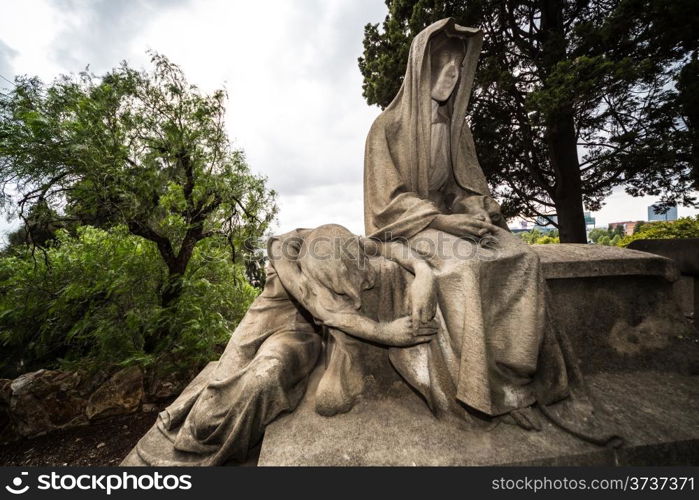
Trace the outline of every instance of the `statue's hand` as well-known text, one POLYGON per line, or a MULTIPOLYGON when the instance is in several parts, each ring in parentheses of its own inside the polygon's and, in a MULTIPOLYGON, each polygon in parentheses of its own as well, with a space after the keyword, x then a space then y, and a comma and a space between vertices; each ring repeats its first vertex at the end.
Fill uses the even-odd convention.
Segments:
POLYGON ((425 266, 424 271, 421 267, 416 273, 416 276, 410 286, 411 317, 414 328, 427 323, 434 319, 436 312, 436 281, 434 276, 430 269, 425 266))
POLYGON ((503 219, 500 205, 490 196, 473 194, 459 196, 455 199, 451 207, 451 212, 455 214, 465 214, 494 225, 500 225, 503 219))
POLYGON ((481 238, 497 230, 497 226, 484 221, 480 218, 464 214, 451 214, 447 215, 440 215, 436 217, 431 225, 436 229, 441 230, 460 237, 476 237, 481 238))
POLYGON ((437 324, 435 320, 425 324, 421 324, 416 328, 414 328, 412 319, 409 315, 390 322, 379 324, 381 342, 387 345, 397 347, 407 347, 431 341, 433 335, 437 333, 437 324))

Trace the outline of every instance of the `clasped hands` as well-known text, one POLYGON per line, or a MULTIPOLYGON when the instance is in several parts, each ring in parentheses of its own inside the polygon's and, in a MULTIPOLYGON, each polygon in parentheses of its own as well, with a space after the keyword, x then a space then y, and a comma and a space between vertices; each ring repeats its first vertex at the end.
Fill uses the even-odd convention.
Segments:
POLYGON ((457 213, 452 214, 441 214, 436 216, 430 226, 437 229, 459 237, 474 237, 482 238, 495 232, 499 227, 485 221, 483 216, 457 213))

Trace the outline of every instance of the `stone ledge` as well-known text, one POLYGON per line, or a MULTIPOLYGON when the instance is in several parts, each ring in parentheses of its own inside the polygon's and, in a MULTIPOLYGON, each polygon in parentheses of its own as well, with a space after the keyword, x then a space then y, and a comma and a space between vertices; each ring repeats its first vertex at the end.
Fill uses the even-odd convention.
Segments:
POLYGON ((699 378, 659 372, 638 372, 619 374, 597 374, 587 379, 593 393, 615 418, 627 443, 620 449, 603 448, 581 441, 545 421, 541 432, 528 432, 511 425, 501 424, 488 431, 458 428, 452 424, 435 420, 423 401, 404 384, 396 382, 386 390, 369 391, 349 413, 328 418, 320 416, 314 412, 314 390, 320 371, 315 371, 306 395, 295 412, 279 419, 269 426, 263 441, 258 466, 380 466, 547 465, 672 465, 699 464, 699 378))
POLYGON ((622 248, 587 244, 567 244, 561 245, 549 244, 547 245, 532 245, 533 250, 540 256, 544 275, 548 279, 554 279, 620 276, 654 276, 661 277, 668 281, 673 282, 679 278, 679 272, 673 260, 650 253, 622 248))

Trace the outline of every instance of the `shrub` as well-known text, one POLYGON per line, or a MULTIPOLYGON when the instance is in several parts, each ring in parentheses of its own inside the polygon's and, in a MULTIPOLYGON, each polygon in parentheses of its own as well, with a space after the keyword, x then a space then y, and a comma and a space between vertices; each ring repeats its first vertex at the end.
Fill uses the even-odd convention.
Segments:
POLYGON ((560 243, 560 239, 557 230, 553 230, 545 233, 537 229, 532 229, 531 231, 523 232, 519 233, 520 238, 528 244, 555 244, 560 243))
POLYGON ((166 281, 167 270, 154 243, 132 235, 122 225, 108 231, 81 225, 74 236, 63 230, 57 232, 55 241, 44 251, 16 250, 0 259, 0 343, 4 354, 0 362, 0 376, 10 376, 39 368, 92 369, 137 363, 146 366, 156 363, 164 370, 189 370, 214 356, 258 292, 245 281, 243 265, 231 263, 228 251, 213 240, 204 242, 196 248, 185 279, 182 297, 171 308, 161 308, 158 293, 166 281), (167 338, 150 353, 144 349, 148 339, 164 326, 172 328, 167 338))
POLYGON ((644 224, 638 231, 631 235, 622 238, 618 245, 621 246, 626 246, 633 241, 641 239, 671 239, 694 238, 699 238, 699 215, 692 217, 682 217, 675 221, 669 221, 649 222, 644 224))

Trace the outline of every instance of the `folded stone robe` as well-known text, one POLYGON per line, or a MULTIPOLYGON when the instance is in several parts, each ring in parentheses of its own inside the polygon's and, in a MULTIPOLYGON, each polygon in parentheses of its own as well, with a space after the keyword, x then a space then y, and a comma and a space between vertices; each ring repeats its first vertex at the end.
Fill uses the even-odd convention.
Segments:
MULTIPOLYGON (((141 440, 121 465, 175 466, 180 465, 220 465, 230 461, 242 461, 263 435, 265 427, 280 414, 294 410, 305 393, 308 376, 316 364, 322 343, 319 329, 308 311, 312 305, 303 306, 304 294, 299 292, 296 275, 284 275, 285 266, 273 267, 285 260, 294 261, 294 253, 277 249, 273 252, 280 258, 271 259, 263 292, 257 297, 236 329, 218 362, 204 370, 169 407, 160 413, 154 426, 141 440)), ((397 264, 379 256, 372 258, 376 276, 376 286, 362 294, 362 306, 359 312, 376 320, 389 321, 409 313, 409 301, 406 291, 412 275, 397 264)), ((327 370, 336 370, 338 384, 361 360, 353 358, 352 345, 361 341, 349 337, 346 344, 335 344, 327 370)), ((297 230, 270 239, 270 248, 300 242, 309 230, 297 230)), ((446 373, 441 368, 435 373, 446 373)))
POLYGON ((293 410, 304 395, 308 376, 315 365, 320 352, 321 338, 311 317, 288 295, 273 267, 268 267, 266 284, 262 293, 257 297, 236 329, 219 361, 212 368, 201 373, 169 407, 159 414, 156 424, 139 442, 121 465, 149 465, 153 466, 220 465, 230 461, 242 461, 247 457, 249 449, 259 441, 267 424, 283 412, 293 410))

